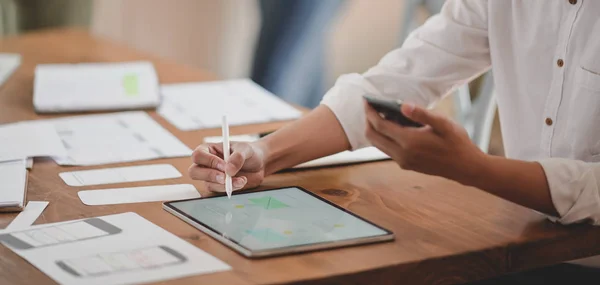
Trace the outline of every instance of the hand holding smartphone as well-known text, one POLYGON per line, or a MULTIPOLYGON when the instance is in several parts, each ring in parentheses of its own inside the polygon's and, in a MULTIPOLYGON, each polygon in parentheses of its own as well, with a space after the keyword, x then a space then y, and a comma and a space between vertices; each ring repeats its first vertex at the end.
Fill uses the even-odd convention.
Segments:
POLYGON ((382 118, 389 120, 406 127, 422 127, 423 125, 419 123, 412 121, 402 114, 401 109, 402 102, 399 100, 388 100, 380 99, 364 95, 364 97, 369 105, 377 111, 382 118))

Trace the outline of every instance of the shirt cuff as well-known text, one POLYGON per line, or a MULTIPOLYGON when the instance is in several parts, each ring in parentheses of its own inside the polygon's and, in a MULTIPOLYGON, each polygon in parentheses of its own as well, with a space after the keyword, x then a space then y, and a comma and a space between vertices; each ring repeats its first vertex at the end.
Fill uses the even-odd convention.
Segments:
POLYGON ((564 224, 571 224, 585 221, 589 221, 596 225, 600 224, 600 193, 599 191, 600 165, 581 161, 559 158, 552 158, 539 161, 544 170, 549 187, 552 201, 560 217, 549 217, 550 220, 564 224))
POLYGON ((366 121, 363 104, 363 95, 368 95, 376 97, 382 97, 376 89, 368 85, 360 84, 364 80, 362 76, 358 74, 348 74, 342 76, 337 80, 335 85, 323 97, 321 104, 330 108, 337 118, 343 129, 350 143, 352 150, 370 146, 369 142, 366 138, 364 134, 366 126, 366 121))

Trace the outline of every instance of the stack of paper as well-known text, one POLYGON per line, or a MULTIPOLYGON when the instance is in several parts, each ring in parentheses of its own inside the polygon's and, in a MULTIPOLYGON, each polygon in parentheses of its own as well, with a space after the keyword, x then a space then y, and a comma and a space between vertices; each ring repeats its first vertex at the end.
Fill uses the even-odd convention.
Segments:
POLYGON ((226 114, 230 125, 239 125, 263 123, 296 119, 300 117, 302 113, 249 79, 240 79, 236 80, 162 85, 161 90, 163 101, 158 109, 158 113, 171 123, 181 130, 187 131, 191 130, 220 127, 222 115, 226 114))
POLYGON ((0 142, 2 142, 2 147, 0 147, 0 161, 5 161, 21 159, 26 159, 31 157, 50 156, 66 156, 66 150, 53 125, 47 122, 41 121, 26 121, 22 122, 0 125, 0 142))
POLYGON ((21 63, 21 57, 19 54, 1 53, 0 54, 0 85, 2 85, 14 72, 20 65, 21 63))
POLYGON ((52 124, 39 121, 29 121, 16 123, 0 125, 0 142, 2 142, 0 149, 0 211, 21 211, 26 202, 27 178, 27 169, 32 167, 32 157, 47 156, 62 156, 66 155, 66 151, 52 124))
POLYGON ((25 160, 16 160, 10 161, 0 162, 0 212, 17 211, 22 210, 26 202, 27 182, 28 173, 25 160))
POLYGON ((132 109, 145 108, 153 108, 159 105, 159 82, 153 65, 149 62, 130 62, 128 63, 96 63, 74 64, 48 64, 38 65, 35 71, 34 94, 33 102, 36 112, 59 112, 132 109))

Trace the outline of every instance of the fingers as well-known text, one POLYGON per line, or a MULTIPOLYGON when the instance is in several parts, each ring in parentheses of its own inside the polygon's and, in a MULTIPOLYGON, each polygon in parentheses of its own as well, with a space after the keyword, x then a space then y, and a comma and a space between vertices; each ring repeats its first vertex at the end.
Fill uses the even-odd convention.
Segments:
POLYGON ((385 137, 389 140, 397 141, 400 144, 402 137, 407 136, 410 129, 401 126, 395 123, 388 120, 384 119, 372 108, 365 103, 365 107, 367 122, 367 129, 366 135, 369 130, 369 127, 380 135, 385 137))
MULTIPOLYGON (((245 177, 233 177, 232 180, 233 191, 236 191, 242 189, 247 183, 247 178, 245 177)), ((212 192, 225 192, 225 186, 224 184, 209 182, 205 182, 206 189, 212 192)))
POLYGON ((224 170, 229 175, 233 176, 237 175, 240 170, 243 166, 246 160, 252 157, 253 151, 251 147, 247 144, 235 144, 232 148, 233 152, 229 158, 224 170))
POLYGON ((374 128, 372 124, 368 121, 366 126, 365 135, 367 139, 371 142, 371 144, 390 156, 390 157, 394 156, 393 154, 398 152, 402 150, 401 145, 384 135, 374 128))
POLYGON ((189 167, 188 172, 190 177, 195 180, 200 180, 209 182, 214 183, 225 184, 225 174, 221 171, 214 169, 193 164, 189 167))
POLYGON ((451 131, 452 127, 452 122, 447 118, 441 115, 436 114, 413 104, 407 103, 403 103, 401 109, 402 113, 408 118, 414 121, 427 125, 431 126, 434 131, 438 133, 443 134, 451 131))
POLYGON ((220 170, 225 172, 225 163, 222 158, 217 155, 222 152, 222 148, 217 144, 202 144, 195 149, 192 155, 192 159, 193 163, 198 165, 220 170))
MULTIPOLYGON (((225 173, 217 170, 193 164, 188 168, 189 175, 192 179, 204 181, 207 189, 214 192, 225 192, 225 173)), ((232 181, 233 191, 238 190, 243 188, 247 186, 250 187, 255 187, 259 185, 262 179, 259 173, 237 173, 240 175, 236 177, 232 177, 232 181), (253 181, 250 186, 249 180, 253 181)))

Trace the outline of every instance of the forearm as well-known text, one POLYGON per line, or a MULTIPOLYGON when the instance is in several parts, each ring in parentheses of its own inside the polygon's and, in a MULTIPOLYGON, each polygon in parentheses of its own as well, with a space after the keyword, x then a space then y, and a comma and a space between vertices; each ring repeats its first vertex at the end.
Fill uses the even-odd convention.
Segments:
POLYGON ((481 165, 476 165, 471 177, 465 177, 461 183, 477 187, 489 193, 521 205, 552 216, 559 216, 555 208, 551 198, 549 186, 543 169, 539 163, 514 160, 498 157, 486 155, 482 160, 481 165))
POLYGON ((327 106, 321 105, 302 118, 263 138, 256 143, 263 152, 265 156, 265 174, 270 174, 280 170, 286 168, 314 159, 349 149, 350 145, 343 129, 333 112, 327 106))

